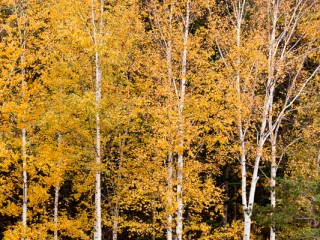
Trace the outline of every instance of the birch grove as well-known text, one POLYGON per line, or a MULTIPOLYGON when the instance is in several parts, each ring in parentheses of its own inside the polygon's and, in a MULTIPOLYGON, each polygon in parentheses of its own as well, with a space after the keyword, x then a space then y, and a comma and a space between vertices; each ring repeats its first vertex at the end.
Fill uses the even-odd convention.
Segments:
MULTIPOLYGON (((316 49, 312 45, 315 39, 310 36, 310 42, 300 47, 299 43, 304 35, 297 39, 293 39, 297 30, 297 26, 306 8, 310 7, 314 4, 301 1, 296 2, 291 12, 287 10, 285 4, 279 1, 272 1, 268 2, 268 12, 259 16, 267 16, 270 21, 269 25, 265 26, 268 31, 268 53, 266 57, 267 61, 267 77, 265 85, 265 94, 264 99, 260 108, 261 112, 260 127, 255 127, 257 134, 255 155, 249 193, 247 193, 247 153, 248 153, 246 140, 247 131, 250 130, 250 123, 243 120, 243 97, 246 90, 246 86, 241 79, 242 71, 240 66, 243 65, 242 54, 242 32, 245 16, 250 10, 246 1, 230 1, 233 10, 232 23, 236 30, 236 38, 237 56, 233 63, 228 59, 224 58, 222 51, 222 47, 218 46, 221 55, 227 68, 229 63, 237 66, 235 74, 238 105, 238 113, 239 143, 242 181, 242 200, 244 216, 244 232, 243 239, 250 239, 251 225, 251 221, 259 173, 260 164, 266 141, 270 138, 271 148, 271 171, 270 182, 271 196, 270 196, 272 211, 274 211, 276 202, 275 194, 276 182, 275 183, 277 164, 276 157, 277 139, 282 120, 285 116, 286 112, 290 109, 308 83, 320 69, 317 65, 302 82, 297 82, 301 75, 299 68, 295 75, 290 77, 291 80, 286 90, 281 90, 287 93, 281 109, 277 112, 274 110, 275 106, 274 100, 278 85, 283 82, 286 75, 286 60, 295 49, 296 46, 301 56, 306 57, 316 49), (279 32, 278 24, 280 17, 284 18, 284 30, 279 32)), ((275 223, 273 222, 270 228, 270 239, 275 239, 275 223)), ((302 58, 301 62, 294 62, 298 66, 302 67, 305 60, 302 58)), ((254 101, 256 93, 253 87, 251 94, 254 101)), ((253 70, 258 60, 256 60, 251 67, 253 70)), ((253 106, 249 106, 249 111, 253 108, 253 106)))
POLYGON ((0 0, 0 239, 98 239, 163 239, 172 240, 195 239, 203 240, 214 239, 317 239, 320 233, 319 189, 320 75, 320 2, 315 0, 230 0, 218 1, 190 0, 125 0, 115 1, 93 0, 65 0, 40 2, 32 0, 0 0))

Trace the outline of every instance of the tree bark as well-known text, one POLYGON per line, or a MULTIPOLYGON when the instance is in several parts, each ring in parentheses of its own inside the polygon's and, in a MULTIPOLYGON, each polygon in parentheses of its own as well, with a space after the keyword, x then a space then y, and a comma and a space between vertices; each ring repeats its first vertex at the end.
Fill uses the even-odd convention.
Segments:
POLYGON ((244 235, 243 240, 250 240, 251 226, 251 212, 245 212, 244 215, 244 223, 245 221, 244 228, 244 235))
MULTIPOLYGON (((99 26, 99 30, 97 27, 95 21, 95 4, 94 0, 91 0, 92 16, 93 37, 95 49, 95 96, 96 118, 96 164, 97 168, 95 175, 96 180, 95 189, 95 215, 94 238, 96 240, 102 240, 101 213, 101 173, 99 169, 101 162, 101 131, 100 110, 101 93, 102 79, 102 71, 100 65, 100 59, 99 52, 98 48, 101 44, 100 40, 98 40, 98 32, 102 32, 102 14, 100 15, 99 26)), ((103 11, 103 1, 101 0, 100 3, 100 11, 103 11)))
MULTIPOLYGON (((172 206, 173 198, 173 186, 172 182, 173 178, 173 156, 172 152, 169 152, 168 156, 167 175, 167 182, 168 186, 167 195, 168 199, 167 202, 168 206, 167 227, 167 240, 172 240, 172 232, 173 234, 172 224, 173 218, 171 210, 172 206)), ((170 8, 169 24, 170 28, 169 34, 170 34, 169 40, 167 41, 167 45, 166 49, 167 57, 166 61, 167 63, 168 77, 168 81, 169 93, 172 86, 173 77, 172 70, 172 44, 171 35, 172 19, 173 3, 170 8)), ((170 93, 169 100, 169 106, 171 109, 171 95, 170 93)))
POLYGON ((241 39, 243 18, 245 7, 246 0, 239 0, 236 2, 234 2, 236 22, 236 29, 237 37, 236 41, 238 52, 236 62, 237 66, 236 81, 237 99, 238 109, 238 120, 239 142, 240 151, 241 173, 241 191, 242 203, 244 215, 244 225, 243 240, 250 240, 251 222, 252 205, 250 206, 247 199, 247 186, 246 151, 246 146, 245 131, 243 126, 242 111, 242 98, 241 83, 241 79, 240 75, 241 71, 240 67, 241 65, 241 39))
POLYGON ((168 213, 169 211, 167 218, 167 240, 172 240, 172 221, 173 217, 171 211, 172 201, 173 197, 172 186, 173 168, 172 161, 172 153, 169 153, 168 160, 168 176, 167 180, 168 184, 168 202, 167 200, 168 208, 168 213))
MULTIPOLYGON (((27 213, 28 193, 28 186, 27 179, 28 181, 27 170, 27 139, 26 141, 27 135, 27 131, 25 126, 23 126, 21 130, 21 135, 22 146, 21 150, 23 166, 23 189, 22 212, 22 240, 25 240, 27 227, 27 213)), ((24 23, 20 31, 20 43, 22 51, 22 53, 20 59, 20 63, 22 66, 25 62, 26 44, 26 32, 25 23, 24 23)), ((23 65, 21 72, 22 78, 21 82, 22 98, 22 102, 25 102, 26 89, 25 72, 25 68, 23 65)), ((25 0, 21 0, 20 3, 20 18, 25 18, 24 1, 25 0)), ((21 119, 24 125, 26 123, 25 119, 21 119)), ((26 114, 25 111, 24 114, 26 114)))
MULTIPOLYGON (((27 179, 28 181, 27 174, 27 152, 26 129, 24 126, 21 131, 22 135, 22 151, 23 171, 23 198, 22 215, 22 219, 23 235, 22 240, 26 239, 25 238, 26 231, 27 225, 27 205, 28 193, 27 195, 28 186, 27 179)), ((24 100, 25 92, 25 71, 23 68, 22 73, 22 78, 23 76, 22 83, 22 94, 24 100)), ((21 63, 25 62, 24 61, 25 48, 25 44, 23 44, 23 53, 21 57, 21 63)), ((23 123, 25 123, 25 121, 23 118, 23 123)))
POLYGON ((274 215, 276 203, 276 173, 277 169, 276 154, 276 138, 273 137, 275 136, 271 136, 271 145, 272 143, 271 150, 271 174, 270 185, 271 191, 270 191, 271 211, 271 217, 270 236, 270 240, 275 240, 276 235, 275 230, 275 224, 274 215))
MULTIPOLYGON (((270 236, 270 240, 275 240, 276 235, 275 230, 275 226, 274 215, 276 200, 275 190, 276 182, 276 174, 277 168, 276 170, 277 165, 276 160, 276 148, 277 134, 274 133, 273 128, 273 122, 272 118, 273 110, 273 96, 272 97, 272 101, 269 107, 269 130, 270 134, 271 152, 271 167, 270 186, 271 216, 270 236)), ((268 60, 268 82, 271 86, 272 92, 275 87, 275 56, 276 48, 275 50, 276 44, 276 29, 278 18, 278 1, 274 0, 272 3, 273 10, 272 8, 272 29, 269 47, 270 45, 268 60)))
POLYGON ((118 203, 116 203, 114 209, 114 216, 113 223, 112 234, 112 238, 113 240, 117 240, 118 226, 118 220, 119 214, 118 203))
MULTIPOLYGON (((58 212, 59 202, 59 198, 60 182, 58 181, 56 181, 55 189, 54 204, 54 240, 58 240, 58 212)), ((60 147, 61 143, 61 133, 59 130, 58 135, 58 148, 60 147)), ((60 164, 60 160, 58 160, 57 162, 57 166, 59 169, 60 164)))
POLYGON ((177 178, 178 182, 177 189, 177 224, 176 228, 177 240, 182 240, 183 232, 183 191, 182 193, 183 185, 183 171, 184 165, 183 154, 184 142, 183 135, 184 131, 183 126, 183 113, 185 97, 186 78, 187 66, 187 48, 189 28, 190 10, 190 3, 191 2, 187 1, 186 6, 186 14, 184 27, 183 40, 182 68, 181 88, 180 93, 180 100, 178 108, 179 124, 179 128, 178 128, 180 140, 179 144, 180 150, 178 153, 178 159, 177 178))
MULTIPOLYGON (((101 96, 101 71, 99 67, 99 56, 97 51, 96 53, 96 59, 95 57, 96 65, 96 91, 95 95, 96 107, 96 165, 99 169, 100 168, 101 158, 101 135, 100 130, 101 132, 100 119, 100 112, 99 112, 101 96)), ((101 227, 101 175, 100 170, 96 170, 96 181, 95 202, 95 239, 101 240, 102 236, 101 227)))
POLYGON ((25 240, 26 229, 27 227, 27 197, 28 199, 27 191, 28 187, 27 182, 27 163, 26 140, 26 128, 22 128, 22 150, 23 168, 23 197, 22 216, 22 222, 23 232, 22 230, 23 235, 21 239, 24 240, 25 240))

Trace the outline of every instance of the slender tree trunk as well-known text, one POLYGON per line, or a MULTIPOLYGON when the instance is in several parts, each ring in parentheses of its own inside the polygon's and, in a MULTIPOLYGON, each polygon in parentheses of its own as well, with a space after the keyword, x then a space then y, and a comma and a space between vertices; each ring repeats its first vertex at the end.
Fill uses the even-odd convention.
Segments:
POLYGON ((244 225, 243 240, 250 240, 251 222, 251 210, 248 205, 247 196, 247 180, 246 161, 246 157, 245 132, 243 128, 242 111, 242 98, 240 70, 241 62, 241 34, 243 18, 245 7, 245 0, 239 0, 234 3, 236 15, 236 19, 237 25, 236 24, 237 40, 237 50, 238 48, 237 61, 236 87, 237 93, 238 115, 238 126, 240 145, 241 178, 241 189, 242 203, 244 215, 244 225))
POLYGON ((275 224, 274 215, 276 203, 276 173, 277 169, 276 154, 276 140, 275 135, 274 137, 272 133, 271 140, 271 145, 272 143, 271 150, 271 175, 270 184, 271 192, 270 190, 271 209, 271 217, 270 236, 270 240, 275 240, 276 233, 275 232, 275 224))
MULTIPOLYGON (((168 186, 167 193, 167 203, 168 207, 167 209, 168 213, 167 220, 167 240, 172 240, 173 234, 172 224, 173 220, 172 208, 173 200, 173 182, 172 184, 173 178, 173 154, 170 149, 170 151, 168 155, 167 176, 167 182, 168 186)), ((171 90, 171 89, 174 84, 173 81, 174 81, 173 77, 172 68, 172 24, 173 12, 174 4, 171 4, 170 8, 169 17, 169 36, 166 45, 166 59, 168 75, 168 85, 169 101, 168 105, 171 110, 172 103, 171 90)), ((168 117, 171 118, 170 114, 168 117)), ((170 145, 172 144, 171 142, 170 145)))
MULTIPOLYGON (((101 94, 102 78, 102 73, 100 65, 100 59, 99 52, 98 48, 101 44, 100 40, 98 40, 98 32, 102 32, 102 14, 100 15, 99 26, 99 30, 96 26, 95 19, 95 4, 94 0, 91 0, 92 14, 92 18, 93 34, 95 49, 95 70, 96 74, 95 85, 95 95, 96 117, 96 165, 98 169, 95 174, 96 181, 95 188, 95 215, 94 238, 96 240, 102 240, 101 213, 101 173, 99 169, 101 162, 101 132, 100 109, 101 94)), ((100 1, 100 11, 103 11, 103 1, 100 1)))
POLYGON ((251 218, 253 210, 256 187, 259 178, 258 176, 260 161, 262 156, 262 152, 266 139, 266 131, 267 119, 269 108, 272 103, 272 100, 273 92, 271 89, 271 92, 267 91, 266 94, 263 113, 260 130, 260 134, 258 143, 256 151, 255 163, 250 186, 249 198, 247 203, 244 207, 244 216, 245 220, 244 233, 243 239, 246 240, 250 240, 251 222, 251 218))
MULTIPOLYGON (((167 227, 167 240, 172 240, 172 222, 173 218, 171 210, 172 206, 173 198, 173 191, 172 187, 173 187, 172 181, 173 175, 173 155, 171 151, 168 155, 167 176, 167 182, 168 186, 167 195, 168 199, 167 202, 168 206, 167 227)), ((168 79, 168 84, 169 90, 172 86, 172 82, 173 80, 172 73, 172 52, 171 39, 169 39, 167 43, 167 50, 166 48, 167 55, 167 59, 168 79)), ((172 14, 172 10, 173 6, 172 4, 170 11, 170 28, 171 26, 172 14)), ((168 106, 171 106, 171 97, 169 97, 170 101, 168 106)))
MULTIPOLYGON (((54 204, 54 240, 58 240, 58 212, 59 202, 59 198, 60 182, 58 181, 56 181, 55 189, 54 204)), ((58 135, 58 148, 60 147, 61 143, 61 133, 59 130, 58 135)), ((58 160, 57 165, 58 169, 60 165, 60 160, 58 160)))
POLYGON ((244 210, 245 225, 244 228, 244 235, 243 239, 246 240, 250 240, 251 222, 251 218, 253 210, 256 187, 259 178, 258 176, 260 161, 261 160, 263 147, 266 139, 265 136, 266 123, 266 119, 268 104, 266 103, 265 107, 264 105, 265 111, 264 116, 262 119, 262 125, 260 131, 260 138, 259 143, 257 147, 257 149, 255 161, 254 168, 252 176, 250 189, 249 198, 247 203, 247 207, 244 210))
POLYGON ((266 140, 266 132, 267 119, 270 107, 272 105, 274 88, 269 89, 270 83, 270 78, 268 81, 262 115, 260 131, 259 138, 257 146, 255 162, 250 186, 249 199, 247 199, 247 182, 246 159, 246 154, 245 137, 247 129, 244 129, 242 119, 242 99, 240 71, 241 59, 241 54, 240 50, 241 46, 241 32, 245 9, 246 0, 239 0, 236 2, 234 2, 236 22, 237 22, 237 46, 238 50, 236 83, 238 99, 238 124, 240 143, 240 148, 241 152, 240 156, 241 164, 242 197, 243 210, 244 214, 244 225, 243 240, 250 240, 251 224, 251 218, 253 209, 256 186, 258 179, 259 163, 260 165, 261 156, 264 144, 266 140))
POLYGON ((186 8, 186 14, 184 27, 183 40, 182 68, 181 90, 180 93, 180 102, 178 107, 179 123, 179 135, 180 141, 179 146, 181 150, 178 153, 178 159, 177 178, 178 182, 177 187, 177 207, 178 205, 177 214, 177 224, 176 228, 177 240, 182 240, 183 232, 183 191, 182 193, 183 185, 183 171, 184 165, 183 154, 184 142, 183 135, 184 131, 183 126, 183 112, 185 97, 186 76, 187 68, 187 49, 189 24, 190 12, 190 3, 191 2, 187 1, 186 8))
POLYGON ((262 121, 260 130, 260 134, 256 152, 256 156, 249 194, 249 199, 247 199, 247 182, 246 159, 246 146, 245 144, 246 140, 245 138, 247 129, 245 129, 243 125, 242 114, 242 98, 240 70, 241 62, 241 32, 244 15, 245 10, 246 0, 239 0, 234 2, 236 23, 237 41, 238 54, 237 61, 237 67, 236 84, 238 100, 238 124, 240 144, 241 177, 242 201, 244 216, 244 223, 243 240, 249 240, 251 231, 251 218, 253 209, 255 192, 256 190, 256 184, 258 180, 258 174, 259 166, 261 158, 262 151, 265 140, 265 132, 269 107, 270 103, 269 93, 267 90, 264 104, 262 121))
MULTIPOLYGON (((275 222, 274 215, 276 203, 276 178, 277 170, 276 153, 277 135, 278 129, 277 127, 274 131, 273 128, 273 115, 272 117, 273 111, 273 96, 269 96, 272 98, 272 102, 270 106, 269 107, 269 130, 270 134, 271 152, 271 166, 270 187, 270 191, 271 211, 271 217, 270 236, 270 240, 275 240, 276 235, 275 230, 275 222)), ((274 89, 274 85, 270 88, 274 89)))
POLYGON ((244 240, 250 240, 250 233, 251 225, 251 219, 254 203, 255 193, 256 189, 256 185, 259 179, 258 175, 260 162, 262 155, 263 148, 268 135, 266 131, 267 125, 268 115, 272 109, 275 86, 272 82, 270 77, 267 82, 267 85, 263 110, 263 115, 262 115, 260 131, 256 154, 255 162, 251 182, 249 197, 246 207, 244 210, 245 216, 245 221, 244 240), (248 219, 250 216, 250 222, 248 219))
POLYGON ((54 240, 58 240, 58 212, 59 196, 59 190, 60 186, 59 185, 59 181, 57 181, 56 184, 55 189, 54 206, 54 240))
MULTIPOLYGON (((119 164, 117 179, 116 190, 116 202, 114 208, 113 224, 112 233, 112 238, 113 240, 117 240, 118 227, 119 211, 119 203, 118 198, 120 194, 119 186, 122 178, 121 172, 124 159, 124 152, 123 148, 125 145, 125 138, 122 142, 121 137, 121 135, 119 135, 120 142, 119 143, 120 148, 119 149, 119 153, 120 157, 119 164)), ((125 132, 126 135, 128 132, 128 127, 125 132)))
POLYGON ((120 144, 120 160, 117 179, 116 190, 116 200, 113 211, 113 217, 112 222, 113 220, 112 235, 112 240, 117 240, 118 232, 118 226, 119 210, 118 203, 119 191, 118 186, 120 182, 121 178, 121 173, 120 173, 122 165, 122 150, 121 141, 120 144))
POLYGON ((178 204, 177 213, 177 224, 176 228, 177 240, 182 240, 183 228, 183 203, 182 194, 183 176, 183 172, 182 174, 183 168, 183 156, 181 152, 179 155, 178 153, 178 163, 177 178, 178 182, 177 189, 177 206, 178 204))
MULTIPOLYGON (((96 107, 96 164, 98 168, 100 168, 101 158, 101 136, 100 132, 101 128, 100 123, 100 114, 99 107, 100 109, 101 91, 101 71, 99 67, 99 56, 97 51, 96 54, 96 59, 95 57, 96 65, 96 91, 95 95, 96 107)), ((95 235, 95 239, 101 240, 102 236, 101 225, 101 175, 100 170, 96 170, 96 181, 95 202, 95 235)))
POLYGON ((28 187, 27 182, 27 159, 26 144, 27 146, 26 139, 26 127, 22 128, 22 150, 23 168, 23 197, 22 216, 23 235, 21 239, 24 240, 25 240, 25 237, 27 225, 27 196, 28 198, 27 191, 28 187))
MULTIPOLYGON (((28 186, 27 179, 28 181, 27 172, 27 142, 26 138, 27 133, 26 128, 24 125, 21 130, 22 139, 22 150, 21 155, 22 153, 23 175, 23 189, 22 212, 22 240, 25 240, 26 235, 27 223, 27 212, 28 190, 28 186)), ((22 53, 20 59, 20 63, 22 66, 25 62, 26 42, 26 32, 25 23, 24 23, 20 33, 20 42, 22 50, 22 53)), ((25 74, 25 69, 23 65, 21 72, 22 78, 21 87, 22 85, 22 101, 25 102, 26 89, 25 74)), ((25 22, 25 18, 24 5, 24 1, 22 0, 20 2, 20 16, 25 22)), ((25 119, 22 119, 22 121, 25 125, 25 119)))
POLYGON ((118 206, 118 202, 116 202, 114 209, 114 217, 113 221, 112 236, 112 240, 117 240, 118 224, 119 211, 118 206))
POLYGON ((172 153, 169 153, 168 160, 168 180, 167 178, 168 186, 168 211, 169 211, 167 219, 167 240, 172 240, 172 223, 173 217, 171 211, 172 201, 173 197, 172 186, 173 168, 172 161, 172 153))
POLYGON ((251 226, 251 212, 245 212, 244 215, 244 223, 245 221, 244 228, 244 235, 243 240, 250 240, 251 226))
MULTIPOLYGON (((26 231, 27 225, 27 202, 28 196, 27 192, 28 188, 27 181, 27 150, 26 133, 26 129, 24 126, 21 131, 22 135, 22 151, 23 171, 23 198, 22 215, 22 219, 23 235, 22 240, 26 239, 25 238, 26 231)), ((24 99, 26 87, 25 78, 25 71, 23 68, 22 73, 22 95, 23 99, 24 99)), ((21 57, 21 61, 22 65, 24 63, 25 45, 23 42, 23 52, 21 57)), ((25 120, 21 120, 24 122, 25 124, 25 120)))
POLYGON ((271 212, 271 217, 270 236, 270 240, 275 240, 276 235, 275 231, 274 210, 275 212, 276 198, 275 192, 276 182, 276 174, 277 168, 276 170, 277 165, 276 160, 276 148, 277 134, 274 133, 272 116, 273 112, 273 94, 275 86, 275 68, 276 38, 276 29, 278 18, 278 4, 279 4, 278 0, 273 0, 272 5, 272 29, 270 37, 269 51, 268 62, 268 84, 272 86, 270 86, 270 92, 272 92, 271 98, 271 103, 269 107, 269 129, 270 133, 271 153, 271 169, 270 184, 271 192, 270 190, 271 212))

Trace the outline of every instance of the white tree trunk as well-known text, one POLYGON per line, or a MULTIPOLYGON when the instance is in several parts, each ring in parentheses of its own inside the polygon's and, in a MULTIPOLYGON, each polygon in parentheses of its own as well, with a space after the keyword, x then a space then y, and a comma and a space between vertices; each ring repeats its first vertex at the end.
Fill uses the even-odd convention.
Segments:
POLYGON ((243 240, 250 240, 251 226, 251 212, 245 212, 244 215, 244 233, 243 240))
MULTIPOLYGON (((98 168, 100 168, 101 158, 101 142, 100 127, 101 129, 100 122, 100 112, 99 112, 101 96, 101 72, 99 66, 99 56, 97 51, 96 54, 96 91, 95 95, 96 105, 96 164, 98 168)), ((100 240, 102 239, 101 220, 101 175, 100 170, 96 170, 96 181, 95 202, 95 230, 94 239, 100 240)))
MULTIPOLYGON (((28 199, 27 166, 27 144, 26 135, 27 133, 25 125, 21 130, 22 138, 22 150, 21 155, 22 153, 23 169, 23 190, 22 211, 22 240, 25 240, 26 235, 27 223, 27 203, 28 199)), ((24 64, 25 60, 26 44, 26 35, 25 22, 22 29, 20 33, 20 42, 22 50, 22 53, 20 59, 20 64, 24 64)), ((25 70, 23 66, 21 73, 22 77, 22 83, 21 81, 22 89, 22 100, 24 103, 25 99, 26 86, 25 77, 25 70)), ((20 1, 20 17, 23 18, 25 17, 24 6, 24 1, 20 1)), ((25 119, 22 119, 22 122, 25 123, 25 119)))
POLYGON ((173 168, 172 161, 172 153, 169 153, 168 160, 168 180, 167 178, 168 186, 168 210, 169 212, 167 218, 167 240, 172 240, 172 223, 173 217, 171 211, 172 201, 173 197, 172 186, 173 168))
MULTIPOLYGON (((273 96, 269 97, 272 97, 271 103, 269 107, 269 130, 270 134, 271 152, 271 166, 270 187, 271 215, 270 238, 270 240, 275 240, 276 235, 275 230, 274 212, 275 208, 276 200, 275 190, 276 182, 275 178, 276 178, 277 165, 276 160, 276 142, 277 136, 273 130, 273 115, 272 117, 273 111, 273 96)), ((272 95, 275 87, 275 68, 276 38, 276 29, 278 18, 278 0, 274 0, 272 4, 273 6, 272 13, 272 29, 270 38, 268 62, 268 84, 271 84, 272 95)))
MULTIPOLYGON (((236 26, 237 36, 237 47, 239 52, 237 59, 237 68, 236 83, 238 99, 238 124, 240 143, 240 148, 241 152, 240 156, 241 164, 242 197, 243 210, 244 214, 244 225, 243 240, 250 240, 251 224, 251 218, 253 209, 256 186, 258 179, 259 163, 260 165, 261 156, 264 144, 266 140, 266 128, 267 120, 269 109, 272 104, 273 100, 273 94, 274 90, 272 87, 271 89, 267 88, 266 91, 260 130, 259 133, 259 137, 256 151, 256 155, 252 177, 250 186, 249 199, 247 199, 247 182, 246 159, 246 148, 245 144, 246 140, 245 137, 247 129, 244 129, 242 119, 242 104, 240 70, 241 60, 240 56, 241 38, 241 32, 244 15, 245 10, 246 0, 239 0, 232 2, 235 9, 235 16, 237 24, 236 26)), ((269 80, 267 86, 271 86, 269 80)))
POLYGON ((244 13, 245 9, 245 0, 238 0, 233 2, 236 20, 237 24, 236 23, 237 41, 237 47, 238 51, 236 63, 237 63, 236 86, 237 93, 238 115, 238 126, 240 145, 241 178, 241 189, 242 203, 244 215, 244 225, 243 240, 250 240, 251 222, 252 205, 249 204, 247 200, 247 186, 246 151, 246 146, 245 131, 243 126, 242 111, 242 101, 241 80, 240 76, 241 68, 240 70, 241 62, 241 34, 243 18, 244 13))
POLYGON ((56 184, 55 188, 54 205, 54 240, 58 240, 58 212, 59 196, 59 181, 57 181, 56 184))
MULTIPOLYGON (((119 200, 118 200, 120 193, 119 185, 121 184, 121 179, 122 177, 121 172, 124 159, 124 153, 125 139, 122 142, 121 137, 121 135, 119 135, 119 140, 120 138, 119 144, 120 148, 119 149, 119 153, 120 157, 119 164, 117 179, 116 188, 116 202, 113 211, 113 221, 112 234, 112 238, 113 240, 117 240, 118 232, 119 211, 119 200)), ((128 127, 125 132, 126 135, 128 132, 128 127)))
MULTIPOLYGON (((294 77, 290 87, 287 90, 287 95, 282 110, 275 115, 275 121, 272 120, 273 110, 273 101, 277 77, 277 72, 281 72, 281 64, 277 63, 285 62, 287 54, 293 50, 288 47, 293 37, 298 21, 303 15, 299 9, 304 2, 303 0, 297 1, 291 16, 290 15, 286 26, 281 34, 277 33, 278 15, 280 0, 269 0, 268 13, 270 16, 271 22, 269 26, 271 26, 269 38, 268 69, 268 76, 266 84, 264 103, 262 107, 262 111, 261 124, 257 141, 256 154, 250 188, 249 199, 247 199, 247 191, 246 156, 245 137, 247 129, 243 127, 242 118, 242 107, 240 69, 241 61, 240 57, 241 37, 241 26, 244 15, 246 0, 233 0, 232 5, 234 9, 234 16, 236 20, 237 40, 237 46, 239 50, 237 60, 237 73, 236 78, 237 82, 238 104, 238 114, 239 116, 238 121, 241 155, 242 194, 242 201, 245 221, 244 228, 244 235, 243 239, 250 239, 251 220, 251 216, 253 209, 256 186, 258 179, 259 166, 264 145, 266 140, 270 136, 272 147, 271 178, 270 184, 271 188, 271 205, 274 211, 276 204, 276 196, 275 192, 276 180, 275 182, 277 168, 276 155, 277 136, 279 127, 285 113, 292 105, 301 94, 306 85, 316 74, 320 69, 320 64, 304 82, 296 94, 292 95, 295 88, 295 82, 298 78, 305 59, 302 58, 300 68, 294 77), (269 122, 269 130, 266 129, 267 122, 269 122)), ((275 222, 273 221, 271 226, 270 239, 275 240, 275 222)))
POLYGON ((26 128, 22 128, 22 150, 23 168, 23 197, 22 216, 23 235, 21 239, 24 240, 25 240, 25 237, 27 225, 27 197, 28 199, 27 191, 28 187, 27 182, 27 163, 26 140, 26 128))
MULTIPOLYGON (((99 51, 98 48, 101 44, 100 40, 98 40, 98 32, 102 32, 102 14, 100 14, 99 26, 100 30, 96 27, 95 18, 95 4, 94 0, 91 0, 92 14, 92 22, 94 43, 95 47, 95 70, 96 74, 95 85, 95 95, 96 117, 96 164, 97 168, 95 175, 96 180, 95 187, 95 215, 94 238, 96 240, 102 240, 101 213, 101 173, 99 169, 101 162, 101 135, 100 130, 101 132, 100 109, 101 94, 102 78, 102 73, 100 65, 99 51)), ((103 11, 103 1, 100 1, 100 11, 103 11)))
POLYGON ((189 28, 190 8, 190 4, 187 0, 186 9, 186 13, 184 26, 183 41, 182 67, 182 77, 181 81, 180 100, 178 108, 179 120, 179 135, 180 139, 179 146, 181 150, 178 153, 178 159, 177 178, 178 182, 177 187, 177 224, 176 228, 177 240, 182 240, 183 232, 183 192, 182 193, 183 185, 183 170, 184 166, 183 153, 184 142, 183 135, 184 132, 183 127, 183 112, 185 97, 186 74, 187 70, 187 48, 189 28))
MULTIPOLYGON (((173 191, 172 187, 173 187, 172 181, 173 175, 173 155, 171 151, 168 155, 167 177, 167 182, 168 186, 167 195, 168 199, 167 200, 168 207, 167 226, 167 240, 172 240, 172 224, 173 218, 171 210, 171 208, 173 200, 173 191)), ((172 52, 171 39, 169 39, 167 43, 167 49, 166 47, 167 57, 167 63, 168 77, 168 81, 169 93, 172 86, 172 82, 173 80, 172 73, 172 52)), ((172 4, 170 11, 170 28, 171 26, 172 14, 172 10, 173 6, 172 4)), ((169 107, 171 107, 171 97, 169 97, 169 107)))
POLYGON ((275 230, 274 211, 275 211, 276 203, 276 173, 277 169, 276 154, 276 141, 275 137, 273 140, 271 137, 271 145, 272 143, 271 150, 272 157, 271 162, 271 173, 270 186, 271 190, 270 194, 271 208, 271 217, 270 236, 270 240, 275 240, 276 235, 275 230))
POLYGON ((116 203, 114 209, 114 217, 113 221, 112 236, 112 240, 117 240, 118 224, 119 211, 118 207, 118 203, 116 203))
MULTIPOLYGON (((59 196, 60 182, 58 181, 56 181, 55 189, 54 202, 54 240, 58 240, 58 214, 59 200, 59 196)), ((61 134, 59 130, 58 135, 58 148, 60 147, 61 143, 61 134)), ((59 169, 60 164, 60 160, 58 160, 57 162, 57 166, 59 169)))
POLYGON ((244 215, 245 219, 244 232, 243 239, 245 240, 250 239, 251 223, 251 218, 253 210, 254 204, 254 200, 256 189, 256 185, 258 181, 259 177, 258 176, 260 161, 262 156, 262 152, 266 139, 266 130, 267 116, 269 108, 270 105, 272 101, 273 91, 271 91, 272 93, 267 92, 265 102, 260 130, 260 135, 259 140, 256 151, 256 155, 253 173, 252 176, 250 190, 249 197, 248 201, 246 205, 244 205, 244 215))
POLYGON ((183 176, 183 172, 182 174, 183 168, 183 157, 182 153, 180 154, 178 154, 178 163, 177 178, 178 182, 177 189, 177 224, 176 228, 177 240, 182 240, 183 228, 183 203, 182 194, 183 176))

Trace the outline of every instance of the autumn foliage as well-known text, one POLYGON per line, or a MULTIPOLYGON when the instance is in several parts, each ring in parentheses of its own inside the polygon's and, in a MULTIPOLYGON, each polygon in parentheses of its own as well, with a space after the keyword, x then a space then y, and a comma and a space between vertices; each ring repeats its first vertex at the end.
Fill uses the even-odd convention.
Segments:
POLYGON ((202 240, 239 239, 318 239, 320 234, 320 2, 316 0, 225 0, 219 1, 189 0, 50 0, 46 1, 26 0, 0 0, 0 239, 12 240, 73 239, 124 240, 128 239, 177 240, 197 239, 202 240))

